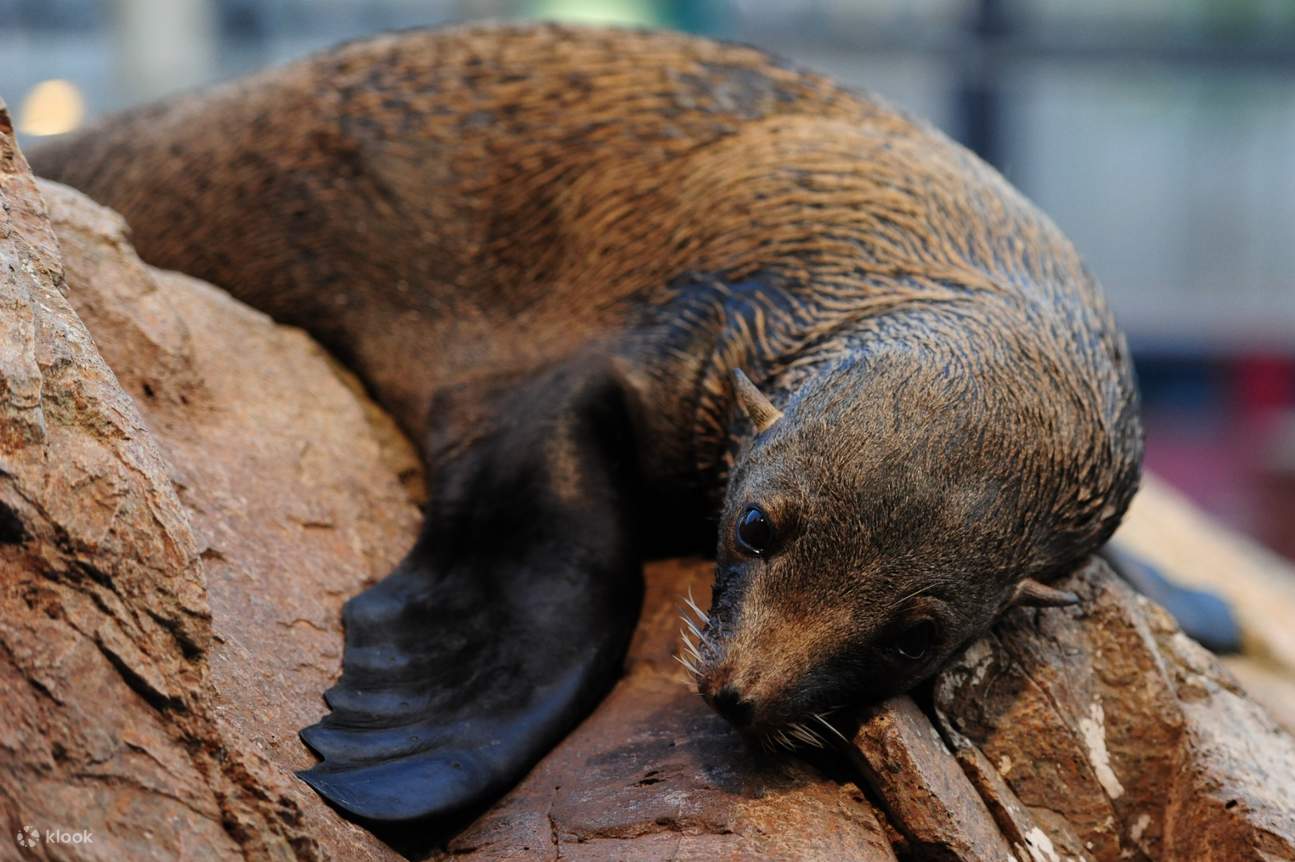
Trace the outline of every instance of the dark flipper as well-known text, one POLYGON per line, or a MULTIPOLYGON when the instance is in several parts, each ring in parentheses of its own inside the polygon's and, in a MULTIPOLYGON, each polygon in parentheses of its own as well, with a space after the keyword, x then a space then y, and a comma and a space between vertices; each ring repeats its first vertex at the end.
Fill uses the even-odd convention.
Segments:
POLYGON ((631 531, 635 485, 632 434, 621 388, 601 366, 567 365, 519 387, 461 390, 438 400, 429 446, 432 498, 427 524, 417 546, 389 577, 348 602, 344 610, 346 637, 342 679, 325 695, 332 712, 300 735, 324 761, 299 775, 329 800, 354 816, 373 821, 450 818, 491 801, 509 788, 594 706, 617 677, 641 599, 641 565, 631 531))
POLYGON ((1221 597, 1213 593, 1181 586, 1172 582, 1144 559, 1115 543, 1110 543, 1100 552, 1114 570, 1139 592, 1161 605, 1173 616, 1185 633, 1215 653, 1224 654, 1241 652, 1242 647, 1241 630, 1230 605, 1221 597))

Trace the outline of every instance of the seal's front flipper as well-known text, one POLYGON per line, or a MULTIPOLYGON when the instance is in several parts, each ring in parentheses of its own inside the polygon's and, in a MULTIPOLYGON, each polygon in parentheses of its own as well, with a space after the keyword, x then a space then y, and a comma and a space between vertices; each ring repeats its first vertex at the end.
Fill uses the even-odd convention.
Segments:
POLYGON ((1239 653, 1242 649, 1242 635, 1240 626, 1229 603, 1217 594, 1181 586, 1168 579, 1144 558, 1115 542, 1110 542, 1099 552, 1117 573, 1139 592, 1163 606, 1175 619, 1184 632, 1204 646, 1217 654, 1239 653))
POLYGON ((596 704, 618 675, 641 600, 641 565, 631 528, 636 491, 635 448, 623 392, 610 373, 578 364, 563 366, 521 386, 461 389, 438 400, 428 447, 431 500, 427 524, 417 546, 390 576, 348 602, 344 610, 346 636, 342 678, 325 696, 332 712, 301 736, 324 760, 299 775, 329 800, 352 815, 379 822, 454 817, 491 801, 509 788, 596 704))

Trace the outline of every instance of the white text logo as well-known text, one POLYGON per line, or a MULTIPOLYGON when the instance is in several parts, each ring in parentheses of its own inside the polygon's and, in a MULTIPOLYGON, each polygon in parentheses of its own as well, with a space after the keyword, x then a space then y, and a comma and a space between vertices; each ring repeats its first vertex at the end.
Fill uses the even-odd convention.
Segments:
POLYGON ((47 844, 57 844, 86 845, 94 843, 94 835, 92 831, 87 829, 77 830, 70 830, 58 828, 45 830, 43 835, 33 826, 25 826, 16 835, 16 840, 19 846, 26 848, 36 847, 42 840, 47 844))

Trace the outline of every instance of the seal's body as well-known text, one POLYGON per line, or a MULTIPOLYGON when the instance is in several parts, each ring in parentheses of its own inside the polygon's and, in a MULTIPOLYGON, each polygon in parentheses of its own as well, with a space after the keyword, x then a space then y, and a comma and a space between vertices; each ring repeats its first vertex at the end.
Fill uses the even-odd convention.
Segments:
POLYGON ((144 259, 215 282, 282 321, 304 326, 350 363, 418 441, 428 462, 430 500, 424 536, 394 574, 347 605, 344 675, 327 697, 334 713, 302 735, 326 759, 305 777, 343 808, 372 819, 455 813, 499 794, 584 714, 613 680, 637 609, 643 556, 713 550, 718 561, 714 606, 688 657, 704 696, 734 723, 767 734, 831 707, 899 692, 928 676, 1014 602, 1061 603, 1068 597, 1040 583, 1074 568, 1112 533, 1136 487, 1141 441, 1127 352, 1093 280, 1061 233, 984 163, 924 124, 754 50, 674 35, 540 26, 412 32, 356 43, 267 74, 124 115, 33 155, 36 172, 78 187, 125 215, 144 259))

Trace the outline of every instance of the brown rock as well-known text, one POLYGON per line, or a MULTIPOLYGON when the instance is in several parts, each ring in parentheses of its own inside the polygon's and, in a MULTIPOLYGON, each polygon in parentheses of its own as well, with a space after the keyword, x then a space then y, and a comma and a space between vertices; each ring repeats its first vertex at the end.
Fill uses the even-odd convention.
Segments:
POLYGON ((7 112, 0 108, 0 287, 7 330, 0 352, 0 389, 6 394, 0 412, 0 499, 2 590, 0 594, 0 678, 4 685, 5 718, 0 759, 0 793, 7 825, 92 830, 102 858, 236 857, 239 847, 223 823, 256 823, 258 833, 250 841, 270 856, 290 850, 274 822, 255 817, 244 789, 232 776, 239 758, 222 758, 204 698, 211 692, 204 657, 212 640, 199 547, 170 480, 167 462, 131 399, 119 386, 65 297, 62 261, 41 200, 11 135, 7 112))
POLYGON ((1156 566, 1173 581, 1218 593, 1230 603, 1242 628, 1245 655, 1228 657, 1224 664, 1241 679, 1249 695, 1270 711, 1289 732, 1295 732, 1295 624, 1295 566, 1257 543, 1214 522, 1190 504, 1185 497, 1151 475, 1146 477, 1115 539, 1156 566))
POLYGON ((1003 860, 1012 858, 1012 851, 985 805, 936 730, 910 697, 894 698, 864 711, 863 722, 853 741, 858 750, 860 771, 882 800, 894 824, 907 838, 911 852, 929 860, 1003 860))
POLYGON ((310 761, 295 732, 324 711, 319 695, 337 671, 340 601, 385 570, 411 540, 417 517, 400 476, 413 464, 407 445, 310 341, 186 277, 152 271, 134 257, 119 218, 63 188, 42 187, 58 237, 11 135, 0 133, 0 301, 7 307, 0 362, 0 668, 5 714, 0 726, 0 819, 16 828, 91 830, 92 845, 41 845, 33 851, 117 859, 240 858, 394 857, 372 835, 338 818, 290 774, 310 761))
POLYGON ((1222 665, 1237 678, 1247 695, 1264 708, 1275 721, 1288 733, 1295 733, 1295 675, 1261 659, 1246 655, 1223 657, 1222 665))
POLYGON ((290 772, 313 762, 295 732, 324 713, 320 695, 336 675, 340 654, 340 603, 394 565, 413 538, 418 514, 400 480, 401 471, 418 470, 413 453, 384 417, 366 407, 353 386, 301 332, 280 327, 211 287, 178 274, 157 272, 137 261, 118 216, 55 184, 41 185, 64 253, 70 296, 104 354, 130 370, 122 376, 169 457, 190 524, 201 549, 214 641, 205 656, 212 688, 206 707, 214 714, 220 748, 241 753, 240 779, 273 799, 297 852, 344 856, 363 848, 373 855, 392 856, 371 834, 338 818, 290 772))
POLYGON ((1081 608, 1013 611, 989 637, 975 644, 936 681, 935 704, 945 731, 975 745, 1033 816, 1055 853, 1063 857, 1110 859, 1293 858, 1295 847, 1295 742, 1251 701, 1211 655, 1180 632, 1163 610, 1133 593, 1100 562, 1094 562, 1067 584, 1084 599, 1081 608))
MULTIPOLYGON (((1033 815, 1019 799, 983 753, 963 737, 947 730, 956 758, 996 821, 1003 835, 1011 844, 1017 858, 1034 862, 1051 862, 1057 858, 1052 842, 1039 827, 1033 815)), ((1078 840, 1064 823, 1058 822, 1055 826, 1065 837, 1070 846, 1078 844, 1078 840)))

